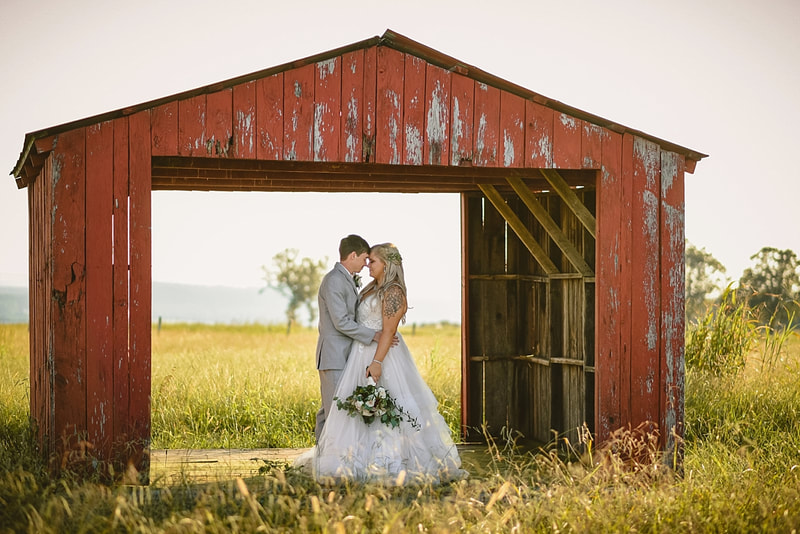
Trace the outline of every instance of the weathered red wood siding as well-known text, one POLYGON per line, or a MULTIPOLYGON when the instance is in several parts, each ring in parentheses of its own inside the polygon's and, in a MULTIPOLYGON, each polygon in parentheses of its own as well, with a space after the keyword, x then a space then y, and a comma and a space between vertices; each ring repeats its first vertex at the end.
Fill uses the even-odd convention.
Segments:
POLYGON ((602 167, 598 182, 597 291, 596 405, 597 439, 603 442, 617 428, 649 423, 651 429, 657 425, 667 449, 675 450, 675 436, 682 436, 684 386, 683 375, 684 297, 683 158, 674 153, 662 151, 656 144, 629 134, 621 135, 606 130, 601 137, 602 167))
MULTIPOLYGON (((477 81, 456 68, 449 71, 407 52, 384 46, 369 46, 320 61, 303 63, 260 78, 154 105, 151 109, 59 134, 42 152, 51 152, 29 192, 31 238, 31 411, 50 450, 65 458, 86 439, 99 455, 129 464, 146 475, 150 434, 150 325, 151 309, 150 204, 153 156, 183 156, 269 160, 582 170, 597 170, 597 234, 594 259, 596 287, 585 286, 587 303, 594 299, 594 365, 595 427, 601 442, 616 428, 652 420, 666 434, 683 432, 683 193, 684 157, 627 132, 622 134, 550 108, 545 102, 477 81)), ((544 276, 539 268, 519 259, 527 253, 513 235, 508 243, 500 238, 507 223, 477 196, 462 196, 462 235, 486 235, 464 248, 464 279, 480 275, 472 290, 463 286, 463 312, 482 333, 476 338, 465 325, 463 333, 462 422, 471 425, 480 424, 482 372, 500 380, 515 365, 481 359, 480 355, 513 353, 507 341, 518 334, 497 318, 514 314, 526 318, 522 301, 558 305, 560 284, 525 282, 514 289, 502 276, 508 265, 516 265, 513 276, 544 276), (469 305, 477 296, 492 303, 491 311, 469 305), (487 299, 500 287, 508 299, 487 299)), ((509 397, 492 397, 484 408, 496 428, 508 414, 509 397)), ((508 396, 522 386, 547 379, 544 366, 517 384, 510 376, 508 396)), ((547 238, 530 215, 515 201, 514 206, 537 239, 547 238)), ((544 412, 531 425, 541 429, 547 423, 544 412)), ((575 224, 569 236, 581 240, 583 233, 575 224)), ((547 251, 557 263, 567 263, 557 251, 547 251)), ((523 331, 519 347, 532 344, 523 331)))
POLYGON ((679 439, 684 436, 684 400, 685 384, 684 380, 685 278, 685 248, 684 165, 683 158, 672 152, 661 151, 661 204, 660 208, 661 280, 661 353, 660 416, 659 425, 665 435, 666 452, 670 455, 680 455, 679 439))
MULTIPOLYGON (((38 425, 40 442, 53 463, 51 467, 97 470, 90 457, 114 464, 115 473, 122 473, 128 464, 147 478, 150 429, 150 206, 151 142, 151 119, 149 111, 126 118, 103 122, 59 134, 53 141, 52 152, 30 189, 32 235, 31 240, 31 412, 38 425)), ((157 138, 162 150, 165 137, 157 138)), ((110 473, 101 463, 100 473, 110 473)))

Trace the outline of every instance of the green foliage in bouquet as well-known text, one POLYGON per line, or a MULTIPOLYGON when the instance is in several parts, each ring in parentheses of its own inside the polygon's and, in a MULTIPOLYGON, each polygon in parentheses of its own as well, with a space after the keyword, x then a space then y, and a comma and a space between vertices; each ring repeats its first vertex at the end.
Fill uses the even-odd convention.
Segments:
POLYGON ((415 428, 420 429, 419 423, 396 403, 395 399, 391 397, 385 388, 371 383, 361 386, 356 386, 352 394, 345 399, 334 397, 338 408, 346 412, 352 417, 361 416, 364 422, 369 425, 377 419, 382 423, 393 428, 398 427, 401 421, 405 419, 415 428))

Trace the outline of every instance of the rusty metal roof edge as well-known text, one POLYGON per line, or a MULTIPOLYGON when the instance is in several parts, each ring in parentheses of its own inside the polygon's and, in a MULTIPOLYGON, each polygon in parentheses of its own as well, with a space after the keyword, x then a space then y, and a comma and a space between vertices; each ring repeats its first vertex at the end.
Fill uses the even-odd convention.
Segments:
POLYGON ((376 36, 311 56, 233 78, 131 106, 46 128, 26 134, 22 152, 11 174, 17 179, 18 188, 24 187, 26 181, 20 181, 20 175, 36 139, 65 132, 73 129, 123 117, 167 103, 220 90, 299 67, 333 58, 351 51, 368 48, 375 45, 384 45, 402 52, 414 55, 446 70, 460 73, 479 82, 504 90, 554 109, 619 133, 629 133, 652 141, 665 149, 683 154, 691 160, 698 161, 709 156, 707 155, 570 106, 544 96, 449 56, 391 30, 387 29, 381 37, 376 36))

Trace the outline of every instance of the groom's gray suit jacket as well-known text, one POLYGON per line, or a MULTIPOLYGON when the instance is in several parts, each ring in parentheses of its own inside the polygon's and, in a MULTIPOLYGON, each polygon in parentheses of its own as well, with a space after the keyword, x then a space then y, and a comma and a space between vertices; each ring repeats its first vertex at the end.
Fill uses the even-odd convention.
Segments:
POLYGON ((316 351, 317 370, 344 369, 354 339, 368 345, 373 339, 375 331, 357 323, 355 317, 358 295, 358 291, 351 276, 341 263, 337 262, 333 269, 325 275, 320 285, 318 297, 319 319, 319 336, 316 351))

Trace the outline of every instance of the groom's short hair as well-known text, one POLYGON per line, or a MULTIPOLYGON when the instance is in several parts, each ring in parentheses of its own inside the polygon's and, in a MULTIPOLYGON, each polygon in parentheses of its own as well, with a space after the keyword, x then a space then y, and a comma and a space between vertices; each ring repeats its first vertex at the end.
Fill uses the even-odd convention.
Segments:
POLYGON ((339 247, 340 260, 344 260, 351 252, 355 252, 359 256, 364 253, 369 252, 370 248, 369 244, 361 237, 354 234, 350 234, 341 240, 339 247))

